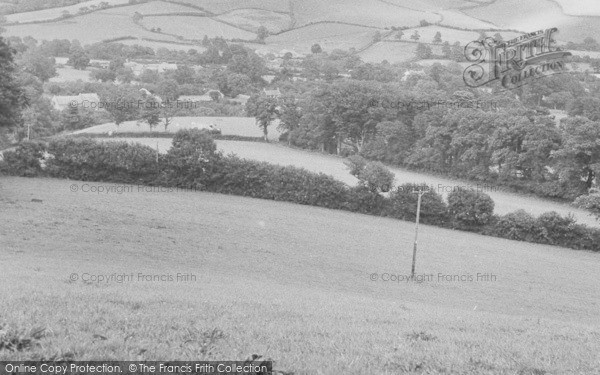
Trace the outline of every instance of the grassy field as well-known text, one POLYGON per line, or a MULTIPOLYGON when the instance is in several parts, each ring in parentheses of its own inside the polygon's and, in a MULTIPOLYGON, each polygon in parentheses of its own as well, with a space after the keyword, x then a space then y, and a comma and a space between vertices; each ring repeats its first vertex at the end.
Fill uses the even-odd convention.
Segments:
POLYGON ((326 51, 331 51, 335 49, 347 50, 351 48, 358 49, 367 45, 373 40, 376 30, 372 28, 358 26, 329 23, 324 23, 304 27, 282 33, 278 35, 267 37, 267 46, 260 46, 260 49, 272 49, 276 51, 287 49, 293 50, 301 54, 309 54, 313 44, 318 43, 326 51))
POLYGON ((94 81, 90 77, 91 70, 79 70, 72 68, 67 67, 65 68, 57 68, 56 70, 58 75, 49 79, 50 82, 67 82, 81 80, 87 82, 94 81))
POLYGON ((418 25, 421 20, 426 20, 432 23, 440 20, 440 17, 434 13, 397 7, 390 3, 376 0, 333 0, 325 2, 321 0, 304 0, 294 4, 294 13, 298 26, 317 21, 334 21, 351 23, 381 28, 395 26, 409 26, 418 25))
MULTIPOLYGON (((250 117, 174 117, 171 123, 167 129, 168 132, 174 133, 181 129, 196 128, 209 128, 210 125, 214 125, 221 130, 223 135, 235 135, 245 137, 263 137, 263 132, 256 124, 255 119, 250 117)), ((111 131, 117 133, 127 133, 158 132, 164 132, 164 126, 160 124, 152 130, 147 123, 139 123, 136 121, 127 121, 122 123, 118 126, 113 123, 99 125, 74 132, 74 134, 106 134, 111 131)), ((277 140, 281 133, 276 130, 276 121, 269 130, 269 139, 273 140, 277 140)))
POLYGON ((415 52, 417 45, 416 43, 402 42, 380 42, 359 53, 359 55, 363 61, 373 63, 379 63, 386 59, 390 63, 403 62, 415 58, 415 52))
POLYGON ((289 15, 266 10, 254 9, 242 9, 230 11, 215 18, 232 24, 233 24, 243 29, 257 31, 260 26, 264 26, 271 32, 279 32, 290 27, 291 19, 289 15))
POLYGON ((35 11, 12 14, 5 16, 7 22, 11 23, 16 22, 26 22, 50 20, 61 17, 64 11, 66 11, 73 15, 77 14, 80 8, 85 7, 97 6, 102 2, 106 2, 111 6, 127 4, 129 0, 92 0, 88 1, 73 5, 62 7, 51 8, 35 11))
POLYGON ((142 23, 146 28, 161 28, 162 32, 169 34, 174 34, 182 37, 186 39, 193 39, 200 40, 206 35, 209 37, 222 37, 228 39, 235 38, 252 40, 256 38, 256 34, 229 25, 206 17, 182 16, 173 17, 173 16, 148 16, 143 18, 142 23))
POLYGON ((7 26, 5 36, 31 36, 38 40, 66 39, 70 40, 77 38, 82 44, 93 43, 108 39, 129 36, 140 38, 144 37, 169 41, 175 41, 174 37, 159 34, 147 31, 134 23, 131 17, 137 6, 132 6, 113 9, 109 9, 50 23, 46 23, 25 25, 7 26), (131 14, 126 10, 131 8, 131 14))
POLYGON ((262 9, 280 12, 289 12, 289 0, 178 0, 179 2, 201 7, 216 14, 220 14, 239 9, 262 9))
MULTIPOLYGON (((419 183, 424 182, 433 187, 435 191, 445 197, 454 186, 465 186, 482 191, 489 195, 495 201, 495 213, 504 214, 522 209, 536 216, 549 211, 555 211, 564 215, 573 214, 578 222, 591 226, 600 226, 598 222, 584 210, 577 209, 567 204, 511 193, 502 189, 429 174, 409 171, 405 169, 391 167, 390 169, 395 175, 395 184, 398 185, 409 182, 419 183)), ((292 165, 316 172, 320 172, 331 175, 335 178, 350 185, 355 185, 357 180, 349 174, 343 158, 297 149, 292 149, 276 143, 267 143, 217 140, 217 148, 227 154, 233 153, 243 158, 267 162, 282 165, 292 165)), ((100 138, 106 140, 125 140, 132 143, 139 143, 147 145, 153 148, 158 148, 160 152, 166 152, 171 146, 171 140, 167 138, 100 138)), ((228 130, 228 134, 236 134, 236 129, 233 127, 228 130)))
POLYGON ((16 352, 0 351, 0 361, 45 358, 159 360, 242 360, 254 353, 276 360, 275 368, 300 374, 599 374, 600 328, 597 318, 600 284, 596 271, 600 265, 598 254, 489 238, 426 226, 421 227, 416 282, 390 282, 390 278, 405 277, 410 266, 414 228, 412 223, 276 202, 196 192, 148 192, 135 186, 123 193, 89 193, 91 187, 117 190, 120 186, 48 179, 1 178, 0 203, 4 223, 0 230, 0 259, 6 266, 0 275, 0 320, 9 339, 23 331, 45 329, 36 345, 16 352), (164 275, 163 280, 147 281, 153 275, 164 275))
MULTIPOLYGON (((509 0, 499 0, 485 6, 464 10, 467 15, 491 22, 501 27, 516 29, 530 32, 553 27, 557 27, 559 32, 555 38, 560 41, 568 41, 581 42, 584 38, 590 36, 600 40, 600 31, 597 19, 592 17, 580 17, 565 15, 558 3, 550 0, 533 0, 529 1, 509 0)), ((572 5, 566 9, 578 8, 583 13, 594 14, 598 6, 597 1, 593 7, 582 6, 581 2, 571 2, 572 5)))

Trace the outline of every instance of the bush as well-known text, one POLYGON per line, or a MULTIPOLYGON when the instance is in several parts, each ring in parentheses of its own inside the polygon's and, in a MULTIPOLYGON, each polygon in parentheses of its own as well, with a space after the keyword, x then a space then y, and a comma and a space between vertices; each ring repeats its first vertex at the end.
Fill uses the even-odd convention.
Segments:
POLYGON ((350 170, 349 171, 350 174, 358 178, 358 177, 367 164, 367 160, 365 160, 362 156, 358 155, 353 155, 349 157, 348 157, 344 163, 350 170))
POLYGON ((380 162, 368 162, 359 174, 358 178, 361 182, 364 185, 373 192, 388 192, 392 187, 395 175, 390 171, 380 162))
POLYGON ((151 183, 156 180, 159 172, 156 151, 150 147, 138 144, 130 144, 126 142, 99 142, 92 139, 82 138, 59 138, 53 140, 49 143, 48 150, 54 157, 48 164, 48 172, 51 176, 81 180, 85 180, 130 183, 151 183))
POLYGON ((3 153, 3 160, 0 164, 0 171, 12 175, 28 177, 39 176, 42 172, 42 163, 47 146, 45 142, 41 141, 23 141, 17 146, 15 150, 10 150, 3 153))
POLYGON ((530 214, 523 210, 519 210, 500 217, 487 229, 485 233, 499 237, 514 240, 525 241, 537 243, 548 243, 550 242, 547 235, 547 230, 530 214))
POLYGON ((209 132, 205 130, 193 129, 185 129, 177 132, 174 136, 172 143, 172 147, 169 149, 165 158, 165 166, 161 180, 163 184, 169 184, 181 187, 193 188, 203 190, 208 182, 216 171, 216 163, 221 159, 221 154, 217 152, 215 143, 209 132))
POLYGON ((422 197, 420 217, 420 221, 426 224, 439 225, 444 226, 448 224, 448 219, 447 207, 440 195, 438 194, 426 184, 415 184, 409 183, 398 187, 391 192, 387 211, 387 215, 393 217, 403 220, 414 221, 416 218, 416 212, 418 200, 418 195, 413 191, 425 191, 422 197))
POLYGON ((470 189, 457 188, 448 194, 448 207, 449 213, 456 226, 463 229, 471 230, 480 228, 489 222, 493 216, 494 202, 487 194, 470 189))
POLYGON ((387 211, 387 207, 388 203, 386 198, 364 186, 360 185, 355 187, 351 187, 348 191, 347 203, 344 208, 349 211, 380 216, 385 215, 387 211))

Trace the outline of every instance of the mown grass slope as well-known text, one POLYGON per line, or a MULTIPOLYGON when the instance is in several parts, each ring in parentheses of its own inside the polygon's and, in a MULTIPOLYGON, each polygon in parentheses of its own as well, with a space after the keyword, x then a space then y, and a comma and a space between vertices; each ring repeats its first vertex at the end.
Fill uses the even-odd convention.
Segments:
POLYGON ((79 359, 243 359, 254 352, 276 360, 276 368, 301 374, 363 374, 404 373, 453 374, 598 374, 600 348, 598 254, 522 243, 421 226, 417 275, 434 275, 421 283, 385 281, 387 274, 406 275, 410 268, 414 227, 411 223, 284 203, 195 192, 159 192, 131 186, 127 192, 120 185, 48 179, 4 178, 0 179, 0 263, 4 266, 0 278, 0 321, 10 336, 37 327, 46 328, 38 344, 14 353, 0 349, 0 360, 61 357, 79 359), (444 275, 473 275, 495 274, 494 281, 448 281, 444 275), (92 275, 132 274, 130 281, 90 282, 92 275), (172 275, 174 281, 146 281, 146 275, 172 275), (187 281, 174 279, 178 273, 196 277, 187 281), (89 192, 91 187, 106 189, 102 194, 89 192))

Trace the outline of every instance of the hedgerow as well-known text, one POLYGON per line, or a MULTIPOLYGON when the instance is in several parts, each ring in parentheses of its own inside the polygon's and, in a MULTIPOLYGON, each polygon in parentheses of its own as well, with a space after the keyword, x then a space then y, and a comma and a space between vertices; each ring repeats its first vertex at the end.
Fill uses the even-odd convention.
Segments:
POLYGON ((393 189, 387 197, 364 185, 350 187, 328 175, 290 166, 280 166, 223 155, 216 150, 214 141, 208 132, 194 129, 177 132, 167 155, 160 155, 151 147, 123 142, 102 142, 84 138, 59 138, 48 141, 22 142, 15 150, 5 151, 0 162, 0 172, 8 175, 57 177, 77 180, 98 181, 184 188, 302 204, 414 221, 418 197, 416 191, 423 190, 420 220, 426 224, 464 229, 502 238, 581 249, 600 251, 600 230, 575 223, 571 217, 563 217, 553 211, 535 218, 522 210, 502 216, 493 216, 493 201, 484 193, 457 190, 449 196, 450 208, 440 195, 423 184, 406 184, 393 189))

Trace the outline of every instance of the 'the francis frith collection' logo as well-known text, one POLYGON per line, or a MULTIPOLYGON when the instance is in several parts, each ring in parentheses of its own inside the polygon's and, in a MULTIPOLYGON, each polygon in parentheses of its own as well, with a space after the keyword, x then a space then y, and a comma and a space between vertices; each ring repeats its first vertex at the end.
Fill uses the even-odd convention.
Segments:
POLYGON ((557 27, 526 34, 512 40, 499 42, 491 38, 471 42, 465 48, 465 56, 468 62, 475 62, 464 70, 463 76, 464 82, 471 87, 478 87, 499 79, 502 86, 507 89, 517 88, 525 84, 530 80, 559 73, 566 71, 565 57, 570 56, 571 52, 566 52, 555 46, 552 34, 557 32, 557 27))

